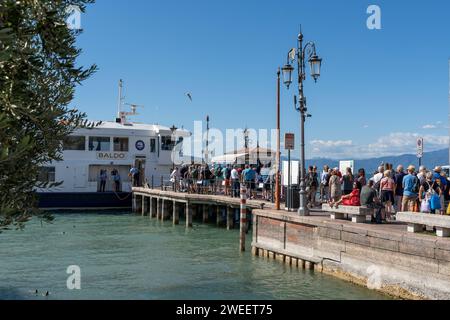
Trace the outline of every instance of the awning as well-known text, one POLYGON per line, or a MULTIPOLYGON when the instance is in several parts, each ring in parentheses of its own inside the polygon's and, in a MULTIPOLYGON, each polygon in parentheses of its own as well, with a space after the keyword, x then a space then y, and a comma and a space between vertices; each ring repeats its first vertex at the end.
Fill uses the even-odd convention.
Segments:
POLYGON ((226 154, 219 156, 213 157, 211 161, 213 162, 211 163, 224 163, 231 164, 235 163, 237 158, 242 157, 246 155, 245 153, 242 153, 238 154, 226 154))

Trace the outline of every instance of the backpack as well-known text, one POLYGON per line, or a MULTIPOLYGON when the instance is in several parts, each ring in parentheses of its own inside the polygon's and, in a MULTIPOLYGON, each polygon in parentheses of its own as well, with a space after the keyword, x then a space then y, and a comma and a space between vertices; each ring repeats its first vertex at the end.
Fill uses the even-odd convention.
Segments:
POLYGON ((381 182, 383 179, 383 178, 381 179, 377 182, 374 184, 374 189, 378 192, 380 191, 381 187, 381 182))
MULTIPOLYGON (((417 194, 419 193, 420 187, 420 180, 416 177, 415 176, 415 181, 414 186, 412 190, 412 192, 416 193, 417 194)), ((430 188, 431 190, 431 187, 430 188)))

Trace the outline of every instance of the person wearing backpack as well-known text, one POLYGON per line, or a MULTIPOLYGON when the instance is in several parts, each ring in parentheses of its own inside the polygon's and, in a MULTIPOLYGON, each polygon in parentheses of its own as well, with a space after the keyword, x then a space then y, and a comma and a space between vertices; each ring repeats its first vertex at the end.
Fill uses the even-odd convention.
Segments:
POLYGON ((421 185, 419 191, 419 198, 421 205, 421 212, 434 214, 436 211, 441 209, 440 200, 440 196, 442 193, 441 189, 436 181, 433 181, 433 172, 428 172, 425 177, 426 177, 425 181, 421 185))
POLYGON ((414 212, 415 205, 418 197, 420 183, 418 177, 414 176, 415 168, 413 165, 410 165, 407 170, 408 174, 404 178, 402 183, 403 189, 402 207, 402 211, 414 212))
POLYGON ((222 171, 222 179, 224 182, 224 192, 226 196, 229 196, 230 194, 230 188, 231 182, 230 184, 231 168, 229 164, 225 166, 222 171))
POLYGON ((392 171, 390 170, 386 170, 388 171, 384 171, 384 177, 380 182, 380 193, 381 197, 380 198, 385 208, 386 216, 386 220, 392 219, 392 215, 394 212, 393 208, 393 204, 395 203, 394 195, 394 191, 396 188, 395 182, 393 178, 392 177, 392 171))

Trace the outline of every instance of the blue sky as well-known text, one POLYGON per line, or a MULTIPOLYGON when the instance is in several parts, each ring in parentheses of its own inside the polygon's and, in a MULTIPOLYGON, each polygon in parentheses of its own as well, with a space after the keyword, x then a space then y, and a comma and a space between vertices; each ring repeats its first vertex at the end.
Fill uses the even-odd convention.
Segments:
MULTIPOLYGON (((88 113, 90 119, 114 119, 117 106, 117 82, 124 78, 126 102, 146 105, 135 121, 180 126, 193 130, 193 121, 204 119, 208 113, 214 127, 219 129, 248 127, 270 129, 275 127, 276 68, 284 64, 288 50, 296 45, 296 37, 301 23, 305 39, 316 41, 318 54, 323 58, 322 75, 317 84, 309 77, 304 85, 311 117, 307 124, 307 157, 358 158, 415 152, 416 136, 425 136, 425 151, 445 148, 448 144, 448 119, 450 2, 444 0, 424 1, 383 1, 345 0, 315 1, 199 0, 193 1, 97 0, 82 17, 83 32, 77 43, 83 50, 79 65, 98 64, 99 72, 79 87, 73 105, 88 113), (380 5, 382 30, 370 30, 366 27, 367 9, 370 4, 380 5), (187 91, 193 92, 193 103, 185 97, 187 91)), ((282 87, 282 132, 299 133, 299 115, 293 108, 293 87, 288 91, 282 87)))

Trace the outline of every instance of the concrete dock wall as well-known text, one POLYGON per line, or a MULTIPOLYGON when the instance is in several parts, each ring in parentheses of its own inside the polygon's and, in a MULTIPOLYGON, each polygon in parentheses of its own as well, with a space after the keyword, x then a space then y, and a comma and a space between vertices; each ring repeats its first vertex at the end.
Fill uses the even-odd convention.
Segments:
POLYGON ((294 266, 306 265, 318 272, 323 272, 396 297, 411 299, 450 299, 450 239, 426 234, 411 234, 406 232, 406 225, 401 224, 387 225, 356 224, 343 220, 333 220, 325 216, 317 216, 301 217, 292 213, 270 210, 253 210, 253 234, 252 251, 255 255, 272 258, 294 266))

